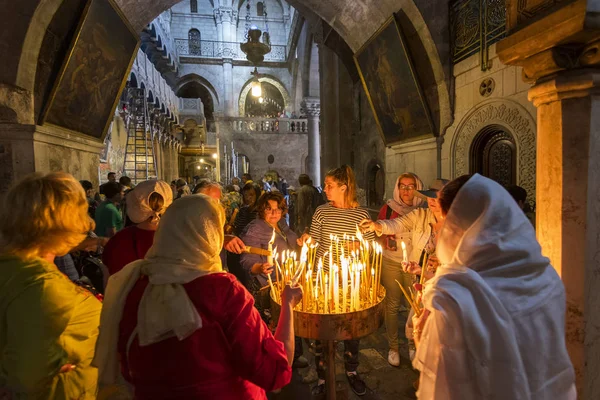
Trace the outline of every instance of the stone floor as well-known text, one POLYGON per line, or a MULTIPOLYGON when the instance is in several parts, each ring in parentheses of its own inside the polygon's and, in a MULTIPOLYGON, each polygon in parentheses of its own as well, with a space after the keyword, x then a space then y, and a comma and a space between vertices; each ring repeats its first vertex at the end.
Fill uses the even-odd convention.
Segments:
MULTIPOLYGON (((355 395, 348 385, 344 374, 343 353, 343 344, 339 342, 336 358, 337 386, 346 389, 346 395, 338 395, 338 400, 346 399, 353 400, 361 399, 366 400, 394 400, 417 399, 411 384, 417 379, 417 375, 410 365, 406 340, 400 344, 401 362, 400 367, 393 367, 387 363, 388 346, 383 325, 379 331, 361 340, 359 358, 360 363, 358 371, 364 380, 368 388, 367 394, 360 397, 355 395)), ((311 400, 310 388, 317 383, 317 378, 313 355, 304 344, 304 354, 309 361, 310 367, 294 371, 292 382, 277 394, 269 394, 268 399, 273 400, 311 400)), ((401 330, 400 337, 404 339, 403 329, 406 318, 406 313, 399 313, 401 330)))

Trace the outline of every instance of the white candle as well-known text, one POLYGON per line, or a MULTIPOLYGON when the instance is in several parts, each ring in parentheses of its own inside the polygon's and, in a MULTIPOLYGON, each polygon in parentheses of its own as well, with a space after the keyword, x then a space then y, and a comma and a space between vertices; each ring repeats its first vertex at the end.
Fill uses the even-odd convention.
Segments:
POLYGON ((339 304, 339 273, 338 266, 336 266, 336 268, 334 272, 334 280, 333 284, 334 290, 334 313, 338 312, 339 304))
POLYGON ((329 284, 328 275, 325 275, 325 288, 324 307, 324 311, 325 313, 329 313, 329 284))
POLYGON ((406 247, 405 243, 402 240, 401 245, 403 253, 403 262, 408 262, 408 259, 406 247))

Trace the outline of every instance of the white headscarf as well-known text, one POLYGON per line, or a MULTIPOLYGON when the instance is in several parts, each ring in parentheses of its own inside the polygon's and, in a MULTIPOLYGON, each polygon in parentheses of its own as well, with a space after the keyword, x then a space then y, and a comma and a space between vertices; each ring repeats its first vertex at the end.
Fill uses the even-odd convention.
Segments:
POLYGON ((426 323, 414 363, 415 367, 423 372, 419 399, 454 398, 451 393, 455 392, 465 399, 563 399, 574 378, 560 329, 564 329, 564 289, 560 279, 547 258, 543 256, 532 226, 510 195, 496 182, 476 174, 460 189, 452 204, 439 237, 436 252, 442 266, 437 270, 436 277, 427 283, 423 299, 424 308, 433 311, 426 323), (532 372, 531 363, 527 369, 525 363, 535 359, 535 349, 521 349, 518 341, 521 324, 530 311, 549 301, 557 307, 553 310, 555 320, 544 322, 543 327, 558 326, 555 332, 536 332, 536 341, 553 347, 556 368, 565 368, 556 376, 544 376, 544 383, 526 374, 532 372), (461 380, 468 375, 472 384, 461 387, 461 380), (438 322, 445 327, 441 332, 438 328, 438 322))
POLYGON ((119 382, 120 372, 117 350, 120 323, 125 303, 129 293, 142 274, 148 276, 150 282, 144 292, 138 308, 138 324, 136 330, 140 345, 145 346, 175 336, 181 341, 203 326, 201 318, 182 285, 205 275, 222 272, 220 254, 224 238, 223 228, 225 221, 224 211, 217 201, 203 194, 184 197, 171 205, 165 213, 154 237, 154 243, 144 259, 130 263, 121 271, 110 277, 106 290, 100 324, 100 331, 93 364, 99 368, 99 386, 108 386, 119 382))
POLYGON ((138 224, 152 218, 153 222, 157 221, 160 217, 173 202, 173 193, 170 185, 166 182, 158 180, 150 180, 139 183, 126 197, 126 210, 127 214, 133 223, 138 224), (154 193, 159 193, 163 198, 163 206, 160 210, 155 211, 150 207, 149 202, 150 196, 154 193))
MULTIPOLYGON (((387 201, 387 205, 391 208, 397 213, 401 216, 407 214, 415 209, 420 206, 423 201, 424 200, 416 196, 415 196, 411 205, 408 205, 401 199, 399 186, 402 175, 397 178, 394 188, 393 194, 393 198, 387 201)), ((419 177, 416 174, 408 172, 407 174, 411 175, 415 182, 415 190, 423 190, 423 184, 419 177)))

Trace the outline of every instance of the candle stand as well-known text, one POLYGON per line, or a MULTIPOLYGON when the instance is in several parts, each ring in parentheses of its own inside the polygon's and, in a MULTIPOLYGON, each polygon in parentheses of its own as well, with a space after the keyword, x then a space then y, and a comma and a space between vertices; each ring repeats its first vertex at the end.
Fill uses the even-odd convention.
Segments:
MULTIPOLYGON (((380 285, 377 300, 374 304, 353 312, 329 314, 322 314, 299 311, 294 308, 293 314, 295 335, 304 338, 319 340, 323 342, 325 353, 327 378, 326 383, 326 399, 331 400, 336 399, 335 342, 345 340, 358 339, 369 335, 377 331, 383 322, 385 289, 380 285)), ((278 320, 281 308, 279 299, 275 299, 271 291, 271 311, 275 322, 278 320)))

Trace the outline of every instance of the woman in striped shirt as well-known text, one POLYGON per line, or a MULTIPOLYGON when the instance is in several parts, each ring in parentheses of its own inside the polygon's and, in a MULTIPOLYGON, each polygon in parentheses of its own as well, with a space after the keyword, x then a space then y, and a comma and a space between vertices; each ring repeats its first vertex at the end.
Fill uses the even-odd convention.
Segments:
MULTIPOLYGON (((356 235, 357 226, 363 219, 370 218, 368 211, 360 207, 356 198, 356 185, 353 170, 348 166, 344 165, 328 172, 326 176, 324 189, 329 203, 318 207, 313 216, 310 230, 310 234, 305 234, 298 240, 299 246, 310 237, 319 244, 317 251, 317 258, 322 256, 325 270, 329 268, 329 257, 323 257, 328 250, 331 243, 330 235, 336 235, 341 238, 345 235, 350 236, 356 235)), ((359 340, 345 340, 344 345, 344 355, 346 374, 352 389, 357 395, 364 395, 366 391, 366 386, 363 380, 357 375, 359 340)), ((317 370, 319 378, 318 384, 312 390, 312 394, 316 396, 325 392, 325 370, 321 358, 321 346, 317 341, 316 358, 317 370)), ((374 236, 372 232, 364 235, 366 240, 373 240, 374 236)))

